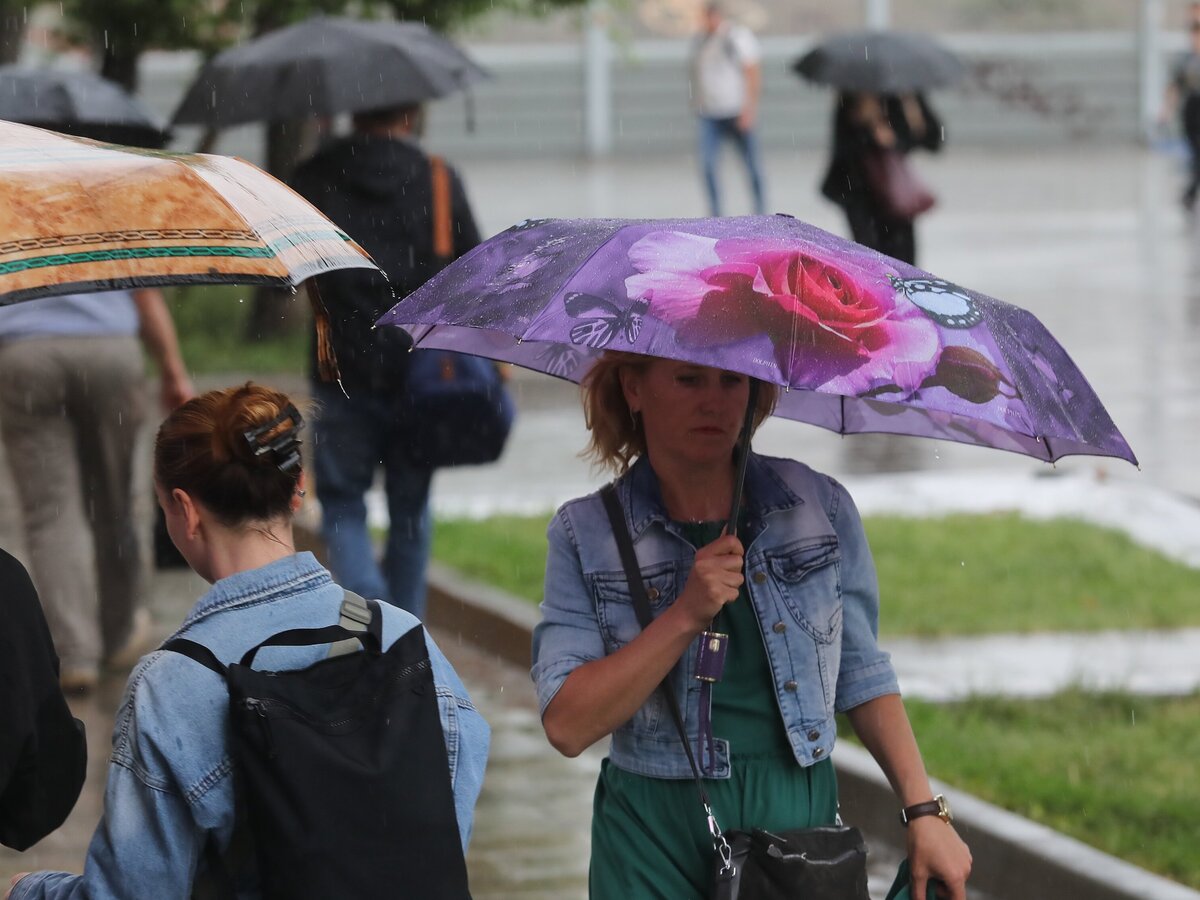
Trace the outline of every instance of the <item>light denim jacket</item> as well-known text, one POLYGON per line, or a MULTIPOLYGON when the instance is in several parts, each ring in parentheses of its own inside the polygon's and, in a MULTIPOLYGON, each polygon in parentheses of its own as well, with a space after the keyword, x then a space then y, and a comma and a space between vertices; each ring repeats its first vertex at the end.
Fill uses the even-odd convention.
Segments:
MULTIPOLYGON (((234 823, 232 764, 227 747, 228 692, 221 677, 180 654, 158 651, 142 659, 130 676, 115 723, 103 814, 89 848, 82 876, 59 872, 37 872, 19 881, 12 898, 164 899, 188 897, 207 838, 214 833, 220 847, 228 846, 234 823)), ((246 650, 275 633, 298 627, 317 627, 337 622, 344 592, 310 553, 299 553, 255 570, 239 573, 219 581, 197 602, 176 634, 208 646, 222 662, 238 661, 246 650)), ((473 706, 460 679, 432 640, 427 640, 447 750, 460 833, 465 850, 471 832, 474 805, 482 784, 489 743, 489 726, 473 706)), ((256 659, 256 668, 288 669, 309 665, 327 653, 326 647, 280 648, 264 648, 256 659)), ((407 612, 383 603, 385 646, 419 623, 407 612)), ((398 778, 421 778, 420 772, 396 772, 398 778)))
MULTIPOLYGON (((878 591, 874 565, 857 510, 843 486, 798 462, 752 455, 746 470, 745 575, 772 671, 773 688, 795 759, 804 767, 828 757, 835 743, 834 715, 882 695, 900 692, 888 655, 877 647, 878 591)), ((574 668, 624 647, 640 633, 615 540, 598 493, 564 504, 549 525, 543 618, 533 633, 533 674, 542 713, 574 668)), ((656 474, 643 457, 616 484, 655 616, 684 589, 696 552, 666 515, 656 474)), ((665 778, 691 778, 688 761, 662 696, 656 692, 612 737, 610 759, 617 767, 642 775, 665 778)), ((691 745, 695 747, 701 683, 693 677, 697 637, 671 674, 691 745)), ((729 778, 729 743, 718 734, 714 778, 729 778)))

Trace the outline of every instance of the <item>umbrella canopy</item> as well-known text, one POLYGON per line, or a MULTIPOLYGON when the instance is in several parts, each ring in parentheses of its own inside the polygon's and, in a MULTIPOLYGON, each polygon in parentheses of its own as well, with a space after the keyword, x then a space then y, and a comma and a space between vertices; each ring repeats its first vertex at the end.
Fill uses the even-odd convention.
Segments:
POLYGON ((7 65, 0 67, 0 119, 44 128, 106 142, 156 148, 162 147, 171 135, 158 118, 117 84, 92 73, 7 65))
POLYGON ((277 30, 219 54, 204 66, 174 114, 173 123, 224 127, 255 121, 275 121, 385 108, 443 97, 489 75, 451 42, 419 22, 366 21, 334 17, 317 17, 277 30))
POLYGON ((808 80, 845 90, 879 93, 902 93, 952 85, 966 74, 966 66, 958 56, 927 35, 907 32, 861 30, 830 35, 793 64, 793 70, 808 80))
POLYGON ((929 437, 1008 450, 1049 461, 1071 454, 1096 454, 1137 461, 1088 383, 1056 340, 1031 313, 936 278, 920 270, 787 216, 678 220, 531 220, 498 234, 441 272, 379 320, 408 329, 418 347, 438 347, 490 357, 579 381, 600 351, 615 349, 737 371, 782 387, 776 414, 843 433, 882 432, 929 437))
POLYGON ((375 267, 365 252, 304 199, 271 176, 242 160, 212 155, 176 154, 110 146, 17 124, 0 121, 0 305, 45 295, 156 285, 192 283, 257 283, 291 287, 313 275, 340 268, 375 267))

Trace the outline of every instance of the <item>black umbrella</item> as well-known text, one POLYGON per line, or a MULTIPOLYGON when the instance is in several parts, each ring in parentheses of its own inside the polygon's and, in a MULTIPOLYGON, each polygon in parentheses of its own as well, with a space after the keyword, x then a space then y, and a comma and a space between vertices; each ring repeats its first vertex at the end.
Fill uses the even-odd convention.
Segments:
POLYGON ((450 41, 420 23, 358 20, 334 17, 317 17, 277 30, 219 54, 204 66, 173 116, 173 123, 225 127, 255 121, 276 121, 392 107, 441 97, 489 75, 450 41))
POLYGON ((808 80, 845 90, 879 93, 903 93, 951 85, 966 74, 966 66, 958 56, 927 35, 894 31, 864 31, 838 33, 827 37, 793 64, 793 70, 808 80))
POLYGON ((0 67, 0 119, 111 143, 161 149, 171 134, 156 117, 119 85, 92 73, 8 65, 0 67))

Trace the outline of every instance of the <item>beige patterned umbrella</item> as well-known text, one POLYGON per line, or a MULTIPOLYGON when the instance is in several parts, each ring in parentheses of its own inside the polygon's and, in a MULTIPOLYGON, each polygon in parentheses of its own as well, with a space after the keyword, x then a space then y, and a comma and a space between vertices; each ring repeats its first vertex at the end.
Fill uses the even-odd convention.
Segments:
POLYGON ((203 154, 179 154, 108 145, 8 122, 0 122, 0 306, 45 295, 156 285, 203 283, 246 283, 293 287, 313 275, 341 268, 375 267, 365 252, 304 199, 271 176, 241 159, 203 154))

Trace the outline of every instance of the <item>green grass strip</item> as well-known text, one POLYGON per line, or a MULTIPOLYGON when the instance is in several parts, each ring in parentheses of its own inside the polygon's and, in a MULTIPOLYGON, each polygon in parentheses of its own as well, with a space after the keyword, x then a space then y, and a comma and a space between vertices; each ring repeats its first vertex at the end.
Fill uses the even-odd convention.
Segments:
MULTIPOLYGON (((879 573, 882 602, 881 630, 888 635, 932 635, 1182 627, 1200 625, 1200 605, 1195 602, 1200 573, 1132 542, 1120 532, 1069 519, 1034 521, 1012 514, 950 516, 930 519, 871 517, 865 521, 879 573)), ((547 516, 438 521, 433 550, 436 558, 473 578, 493 584, 536 603, 541 600, 547 516)))
POLYGON ((1069 519, 1031 520, 1012 513, 985 515, 957 515, 934 519, 871 517, 864 522, 879 572, 883 610, 881 628, 885 633, 930 635, 1025 631, 1173 628, 1200 624, 1200 604, 1196 603, 1200 572, 1137 544, 1120 532, 1069 519))
POLYGON ((246 333, 257 287, 238 285, 199 285, 166 289, 164 293, 178 333, 181 351, 190 372, 194 374, 235 373, 239 375, 304 372, 312 329, 308 321, 308 304, 298 297, 293 300, 304 307, 299 312, 300 323, 281 336, 248 340, 246 333))
POLYGON ((433 545, 434 558, 476 580, 492 585, 531 602, 540 602, 543 591, 546 545, 545 533, 550 515, 533 517, 498 516, 482 520, 438 520, 435 525, 433 545))
POLYGON ((947 704, 905 701, 928 768, 935 777, 969 793, 1072 836, 1103 851, 1195 888, 1200 888, 1200 855, 1197 851, 1197 811, 1200 807, 1200 780, 1196 775, 1200 754, 1200 694, 1166 699, 1072 690, 1045 700, 978 698, 947 704))

